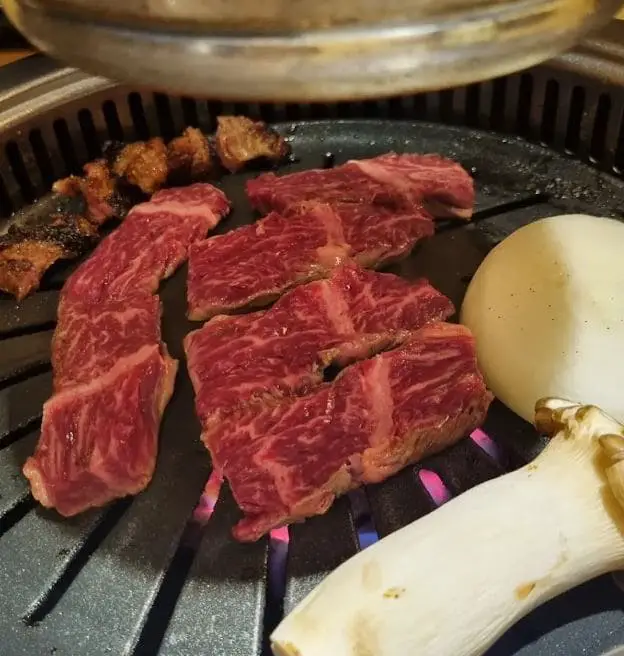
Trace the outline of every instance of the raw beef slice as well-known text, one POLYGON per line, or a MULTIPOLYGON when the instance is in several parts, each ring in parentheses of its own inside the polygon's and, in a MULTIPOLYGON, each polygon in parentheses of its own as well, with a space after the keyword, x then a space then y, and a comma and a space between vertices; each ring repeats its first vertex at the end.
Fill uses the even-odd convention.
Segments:
POLYGON ((362 266, 373 268, 408 255, 418 241, 433 234, 434 226, 430 216, 422 210, 398 213, 379 207, 355 204, 327 205, 310 201, 291 207, 284 216, 273 213, 257 223, 195 244, 190 250, 188 288, 189 318, 198 320, 254 305, 265 305, 297 285, 327 276, 349 257, 362 266))
POLYGON ((260 211, 283 211, 300 201, 311 200, 330 204, 353 203, 381 206, 393 210, 409 210, 423 206, 437 218, 453 217, 466 220, 471 218, 474 202, 474 185, 471 176, 457 163, 437 155, 389 154, 365 160, 354 160, 332 169, 317 169, 279 176, 272 173, 264 174, 247 182, 247 193, 253 206, 260 211))
POLYGON ((72 516, 89 508, 100 506, 114 499, 139 493, 151 481, 156 459, 159 424, 165 408, 172 394, 177 365, 158 345, 143 346, 138 352, 118 360, 106 374, 85 385, 76 386, 54 395, 44 406, 41 436, 34 455, 26 461, 23 470, 30 482, 33 496, 44 506, 56 508, 61 515, 72 516))
POLYGON ((55 391, 93 381, 113 367, 117 361, 136 352, 145 345, 159 345, 161 340, 160 322, 161 314, 160 302, 157 296, 149 294, 128 301, 124 300, 105 301, 97 304, 72 300, 66 303, 65 311, 59 320, 52 342, 52 358, 55 391))
POLYGON ((477 368, 473 338, 465 327, 448 324, 430 324, 422 329, 403 347, 349 367, 333 382, 304 397, 287 399, 277 404, 249 407, 245 413, 222 422, 208 440, 214 464, 229 482, 235 498, 245 515, 235 528, 235 538, 244 541, 254 541, 273 528, 327 511, 337 496, 363 484, 381 482, 409 464, 451 445, 480 425, 492 399, 477 368))
POLYGON ((323 278, 349 256, 349 250, 342 233, 342 225, 331 209, 322 205, 314 205, 287 219, 274 212, 258 222, 200 242, 191 247, 189 257, 188 298, 190 320, 200 320, 250 305, 265 305, 281 295, 289 288, 314 279, 323 278))
POLYGON ((61 293, 60 315, 68 300, 77 300, 97 303, 106 300, 127 299, 135 295, 143 295, 155 292, 161 280, 170 276, 186 258, 190 245, 205 236, 229 210, 229 202, 222 192, 209 184, 199 183, 190 186, 164 190, 155 194, 150 201, 134 207, 130 212, 121 226, 101 242, 92 255, 68 280, 61 293))
POLYGON ((332 363, 344 365, 400 343, 427 322, 447 319, 454 312, 453 303, 424 280, 410 283, 397 276, 364 270, 351 263, 335 270, 329 279, 304 285, 288 293, 267 311, 236 317, 217 317, 186 337, 185 346, 189 371, 196 395, 196 408, 205 430, 222 415, 250 402, 302 392, 321 383, 324 369, 332 363))

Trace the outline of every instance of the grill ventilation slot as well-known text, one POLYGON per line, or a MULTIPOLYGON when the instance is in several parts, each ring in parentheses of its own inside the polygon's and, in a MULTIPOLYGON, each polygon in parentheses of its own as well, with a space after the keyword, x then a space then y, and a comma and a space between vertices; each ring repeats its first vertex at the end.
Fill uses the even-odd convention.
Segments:
POLYGON ((242 113, 270 122, 309 119, 389 118, 399 120, 425 120, 480 128, 524 137, 593 164, 603 170, 619 175, 624 168, 624 127, 622 114, 624 106, 624 90, 604 84, 591 88, 577 75, 541 67, 521 74, 456 89, 414 96, 353 103, 288 105, 228 103, 169 97, 163 94, 148 94, 120 89, 105 96, 51 118, 49 125, 43 121, 24 135, 3 135, 4 147, 0 162, 5 172, 4 185, 0 184, 0 211, 2 216, 9 216, 13 204, 21 204, 49 188, 56 177, 78 172, 84 161, 98 157, 106 140, 143 139, 161 135, 168 139, 176 135, 187 125, 198 126, 207 131, 215 131, 217 115, 225 113, 242 113), (56 143, 53 147, 47 134, 52 134, 56 143))

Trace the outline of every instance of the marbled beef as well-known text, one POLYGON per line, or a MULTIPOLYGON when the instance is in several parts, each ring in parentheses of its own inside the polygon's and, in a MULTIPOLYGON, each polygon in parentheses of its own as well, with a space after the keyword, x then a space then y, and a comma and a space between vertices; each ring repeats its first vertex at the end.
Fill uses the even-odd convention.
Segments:
POLYGON ((172 394, 177 364, 159 344, 144 346, 134 353, 116 360, 108 371, 87 384, 72 387, 53 396, 44 406, 41 434, 35 453, 26 462, 22 471, 30 481, 33 496, 45 507, 55 507, 63 516, 72 516, 91 507, 102 505, 114 499, 140 492, 151 480, 156 460, 158 434, 161 417, 172 394))
POLYGON ((185 346, 189 371, 196 395, 196 408, 205 432, 223 416, 251 402, 302 392, 321 383, 324 369, 334 362, 342 366, 400 343, 428 322, 444 320, 453 313, 452 302, 423 280, 411 284, 397 276, 364 270, 352 263, 335 270, 329 279, 303 285, 285 295, 270 310, 248 315, 216 318, 186 337, 185 346))
POLYGON ((340 220, 328 206, 314 205, 288 219, 274 212, 258 222, 194 244, 190 249, 189 258, 188 292, 189 318, 199 320, 251 305, 265 305, 282 295, 288 289, 304 282, 326 277, 330 271, 348 258, 349 248, 345 241, 340 220))
POLYGON ((156 458, 160 420, 173 390, 177 362, 170 357, 160 335, 160 301, 153 294, 161 279, 171 274, 186 257, 189 246, 213 227, 228 210, 229 204, 222 192, 205 183, 188 187, 158 192, 150 202, 134 208, 121 227, 102 242, 94 254, 73 275, 63 289, 52 353, 55 394, 44 406, 40 440, 34 455, 25 464, 24 473, 30 480, 33 496, 46 506, 55 508, 63 515, 70 516, 113 499, 140 492, 151 480, 156 458))
POLYGON ((131 302, 124 300, 113 300, 96 304, 71 300, 71 312, 65 312, 59 322, 52 341, 52 361, 54 376, 54 390, 58 391, 95 380, 116 365, 117 361, 138 351, 145 345, 159 345, 161 340, 160 324, 161 310, 159 298, 152 294, 133 297, 131 302))
POLYGON ((291 207, 284 215, 272 213, 257 223, 197 243, 191 249, 189 259, 188 298, 190 319, 199 320, 252 305, 265 305, 295 286, 312 280, 326 277, 349 257, 363 266, 374 267, 406 256, 418 241, 433 234, 434 226, 430 216, 423 210, 396 212, 386 208, 363 204, 344 204, 330 205, 308 201, 291 207))
POLYGON ((464 326, 437 323, 424 327, 404 346, 347 368, 336 380, 303 397, 285 399, 280 403, 249 406, 246 411, 220 423, 207 439, 214 465, 227 479, 238 504, 246 515, 233 530, 236 538, 245 541, 255 540, 273 528, 326 512, 337 496, 363 484, 380 482, 409 464, 451 445, 480 425, 492 399, 477 368, 473 337, 464 326))
POLYGON ((356 203, 380 206, 395 210, 410 210, 424 205, 435 218, 451 217, 463 219, 471 219, 474 202, 474 187, 472 177, 457 163, 437 155, 389 154, 366 160, 354 160, 332 169, 317 169, 279 176, 273 173, 264 174, 247 182, 247 193, 253 206, 260 211, 283 211, 302 200, 312 200, 331 204, 356 203))
POLYGON ((130 212, 121 226, 100 243, 90 258, 69 278, 62 291, 61 298, 61 311, 65 309, 66 302, 73 299, 96 303, 105 300, 122 299, 156 292, 161 280, 170 276, 187 256, 190 245, 205 236, 229 210, 229 202, 223 193, 210 184, 198 183, 191 186, 164 190, 155 194, 150 201, 134 207, 130 212))

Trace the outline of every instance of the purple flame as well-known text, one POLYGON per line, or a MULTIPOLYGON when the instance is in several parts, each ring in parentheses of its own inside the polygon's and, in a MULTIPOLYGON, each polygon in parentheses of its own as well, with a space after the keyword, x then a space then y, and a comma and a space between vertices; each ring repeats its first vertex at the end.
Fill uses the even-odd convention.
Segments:
POLYGON ((501 460, 501 454, 498 445, 481 429, 476 429, 470 436, 473 441, 493 459, 500 463, 501 460))
POLYGON ((421 469, 418 474, 421 482, 431 497, 434 503, 439 506, 447 502, 452 496, 440 478, 436 473, 429 470, 421 469))

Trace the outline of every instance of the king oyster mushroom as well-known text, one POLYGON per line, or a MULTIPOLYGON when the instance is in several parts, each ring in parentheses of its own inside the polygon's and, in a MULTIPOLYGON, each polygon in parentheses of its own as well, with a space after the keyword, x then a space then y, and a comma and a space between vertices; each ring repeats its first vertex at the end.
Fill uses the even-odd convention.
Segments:
POLYGON ((536 424, 539 430, 555 437, 533 462, 514 472, 479 485, 421 519, 392 534, 352 558, 332 573, 280 623, 271 638, 275 656, 417 656, 477 656, 484 653, 507 629, 533 609, 561 593, 599 575, 624 567, 624 427, 595 406, 583 406, 550 397, 536 403, 536 424))

